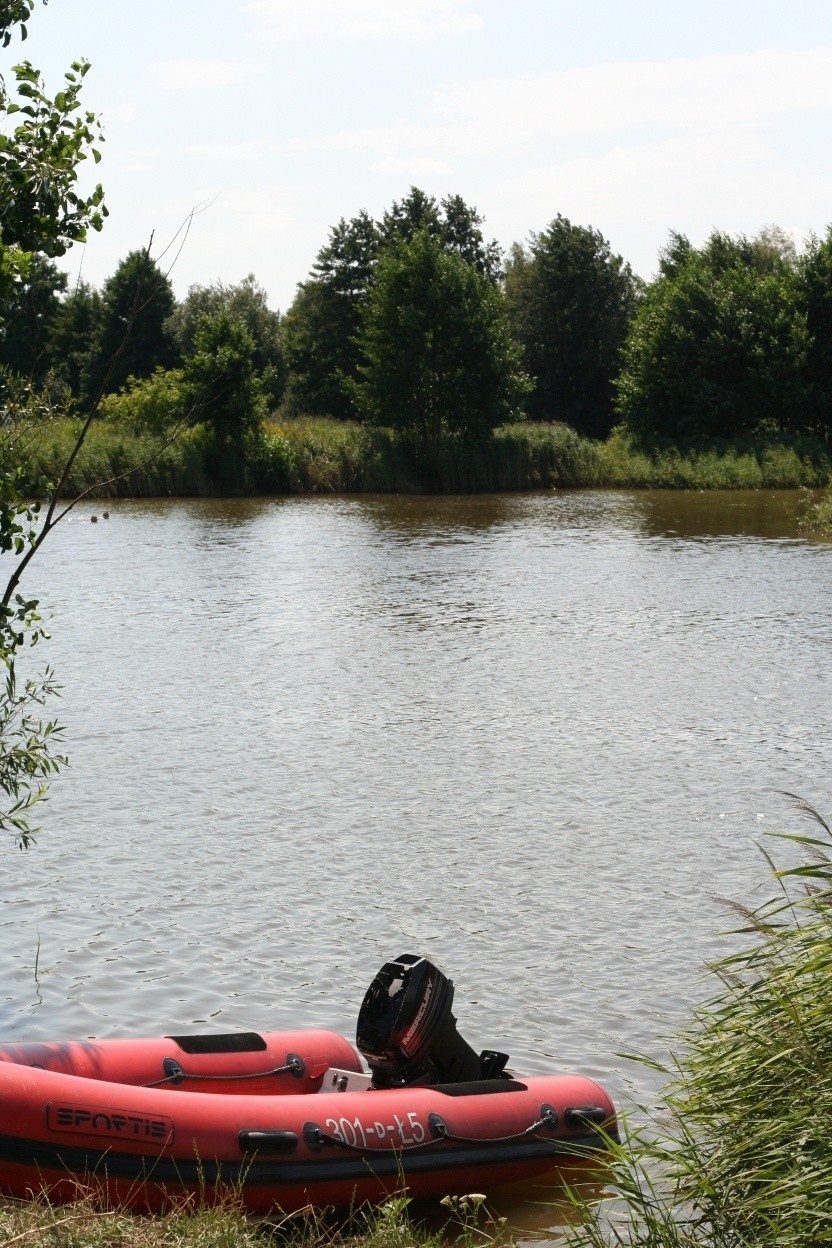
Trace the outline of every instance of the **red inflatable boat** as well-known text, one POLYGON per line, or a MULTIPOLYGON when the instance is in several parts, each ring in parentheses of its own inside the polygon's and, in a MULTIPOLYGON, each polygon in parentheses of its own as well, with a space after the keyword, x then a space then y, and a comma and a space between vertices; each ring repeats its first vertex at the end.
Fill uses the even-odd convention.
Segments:
POLYGON ((371 1071, 366 1075, 357 1052, 344 1038, 324 1030, 18 1044, 0 1047, 0 1191, 23 1199, 43 1193, 62 1203, 92 1191, 110 1203, 156 1212, 186 1197, 210 1201, 233 1188, 251 1212, 295 1211, 309 1205, 338 1208, 379 1200, 405 1187, 411 1196, 430 1197, 492 1190, 545 1174, 561 1162, 604 1149, 616 1129, 613 1102, 596 1082, 571 1074, 514 1078, 502 1071, 502 1055, 489 1052, 476 1057, 477 1069, 459 1070, 460 1055, 471 1051, 452 1026, 447 992, 439 1015, 432 1008, 449 983, 430 963, 406 957, 385 966, 365 999, 358 1041, 379 1040, 381 1016, 396 996, 398 1032, 385 1052, 365 1052, 371 1071), (390 994, 390 967, 404 986, 390 994), (433 1015, 432 1041, 426 1047, 424 1025, 433 1015))

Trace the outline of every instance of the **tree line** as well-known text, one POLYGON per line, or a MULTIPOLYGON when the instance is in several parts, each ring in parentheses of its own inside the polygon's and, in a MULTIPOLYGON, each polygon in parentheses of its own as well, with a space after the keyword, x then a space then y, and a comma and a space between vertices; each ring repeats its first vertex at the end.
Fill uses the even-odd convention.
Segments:
POLYGON ((237 285, 196 285, 178 302, 168 277, 144 249, 131 252, 99 291, 80 281, 72 288, 49 255, 35 254, 8 310, 0 365, 54 392, 64 390, 82 414, 101 401, 102 413, 160 432, 191 409, 214 430, 216 471, 245 455, 245 444, 266 413, 322 415, 414 430, 427 456, 448 435, 475 438, 512 419, 564 422, 586 437, 603 438, 618 424, 643 441, 729 441, 748 436, 810 434, 826 439, 832 425, 832 233, 810 239, 801 254, 784 232, 772 226, 751 239, 715 231, 700 248, 672 232, 653 280, 645 284, 596 228, 574 224, 561 215, 506 254, 483 234, 483 218, 457 194, 438 201, 415 187, 374 221, 365 211, 335 224, 285 315, 270 309, 265 292, 252 274, 237 285))
POLYGON ((416 431, 427 454, 446 436, 478 437, 512 418, 565 423, 586 437, 603 438, 619 423, 643 441, 727 441, 752 434, 812 434, 826 439, 832 425, 832 233, 812 238, 799 256, 789 236, 772 226, 753 239, 715 231, 701 247, 672 232, 653 281, 644 283, 594 227, 574 225, 562 215, 505 254, 483 235, 483 218, 457 194, 439 201, 414 186, 377 221, 364 212, 334 225, 286 314, 274 312, 253 275, 234 285, 195 286, 177 303, 170 280, 146 251, 131 252, 99 291, 82 281, 67 289, 67 277, 44 252, 32 257, 25 278, 16 285, 0 347, 0 365, 56 392, 63 388, 83 414, 105 397, 102 411, 160 430, 191 405, 218 433, 217 471, 268 411, 356 419, 416 431))

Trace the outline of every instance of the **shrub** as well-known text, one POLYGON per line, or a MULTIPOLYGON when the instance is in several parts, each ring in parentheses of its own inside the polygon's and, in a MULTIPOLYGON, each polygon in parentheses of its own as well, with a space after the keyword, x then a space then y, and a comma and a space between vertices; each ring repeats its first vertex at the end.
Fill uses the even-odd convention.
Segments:
POLYGON ((130 377, 125 387, 116 394, 108 395, 102 399, 99 410, 102 417, 112 423, 140 433, 165 434, 185 418, 188 408, 188 399, 182 370, 156 368, 149 377, 141 379, 130 377))

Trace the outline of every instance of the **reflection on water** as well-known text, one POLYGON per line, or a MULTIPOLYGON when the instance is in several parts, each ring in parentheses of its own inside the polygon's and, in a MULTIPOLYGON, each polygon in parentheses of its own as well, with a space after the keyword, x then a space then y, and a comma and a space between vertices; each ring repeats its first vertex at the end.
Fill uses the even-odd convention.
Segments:
POLYGON ((516 1184, 479 1204, 477 1195, 446 1198, 445 1203, 412 1201, 408 1211, 413 1220, 428 1232, 444 1232, 444 1241, 450 1244, 465 1242, 472 1237, 464 1232, 475 1228, 486 1236, 490 1242, 510 1246, 517 1237, 538 1242, 560 1242, 564 1237, 567 1229, 578 1221, 575 1205, 566 1192, 566 1186, 592 1206, 613 1194, 611 1189, 604 1185, 597 1160, 592 1163, 594 1178, 584 1163, 561 1167, 535 1180, 516 1184))
POLYGON ((647 491, 633 497, 636 507, 640 507, 646 532, 660 537, 742 537, 782 539, 799 537, 799 517, 805 505, 806 491, 760 491, 705 492, 647 491))
POLYGON ((109 522, 90 525, 79 511, 51 538, 29 586, 51 609, 53 639, 42 652, 59 673, 71 768, 54 786, 40 843, 30 854, 8 854, 0 921, 7 974, 0 1029, 9 1038, 327 1024, 350 1035, 363 991, 383 960, 410 949, 430 956, 454 979, 459 1027, 474 1045, 508 1050, 517 1071, 576 1069, 605 1080, 617 1097, 654 1095, 654 1075, 618 1056, 623 1050, 662 1055, 664 1038, 703 991, 701 966, 726 945, 718 933, 732 923, 717 897, 754 901, 767 876, 754 841, 791 817, 778 789, 797 791, 828 812, 832 547, 798 540, 794 495, 603 492, 434 498, 379 497, 111 504, 109 522))

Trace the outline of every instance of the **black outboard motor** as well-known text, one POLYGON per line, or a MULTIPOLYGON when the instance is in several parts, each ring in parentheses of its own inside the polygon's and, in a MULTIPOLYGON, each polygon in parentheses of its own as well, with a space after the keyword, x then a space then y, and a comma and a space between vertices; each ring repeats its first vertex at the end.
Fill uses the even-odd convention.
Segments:
POLYGON ((359 1012, 356 1042, 373 1075, 373 1087, 380 1088, 418 1084, 455 1083, 502 1077, 508 1055, 487 1051, 478 1056, 456 1030, 456 1020, 451 1011, 454 993, 453 984, 432 962, 415 955, 405 954, 383 966, 368 989, 359 1012))

